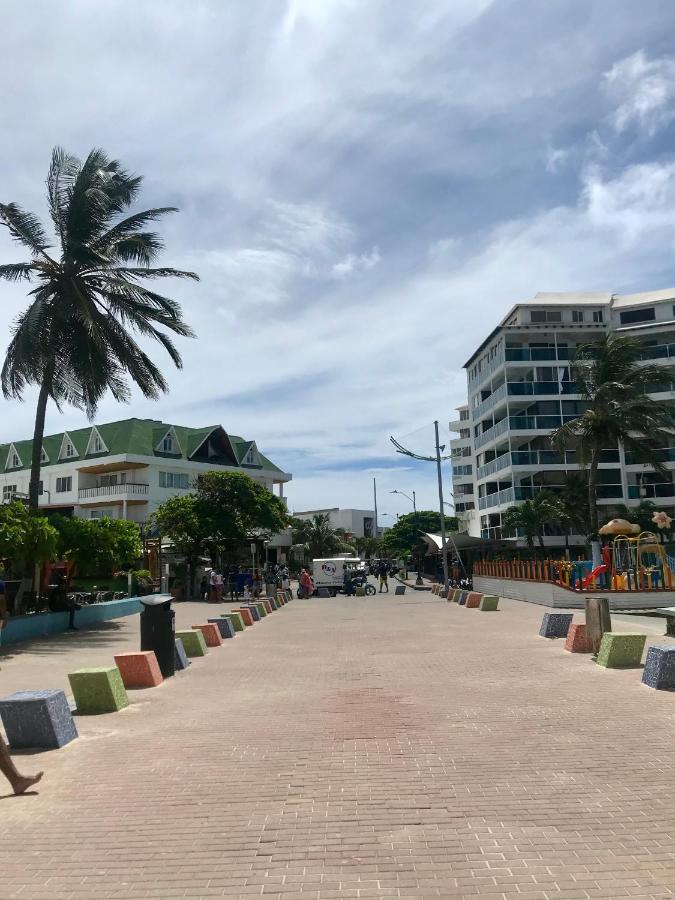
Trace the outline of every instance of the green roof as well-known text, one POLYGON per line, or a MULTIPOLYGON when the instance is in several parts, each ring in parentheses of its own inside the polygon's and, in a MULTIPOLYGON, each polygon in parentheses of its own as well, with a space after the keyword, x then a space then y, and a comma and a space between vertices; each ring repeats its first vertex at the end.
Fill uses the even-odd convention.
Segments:
MULTIPOLYGON (((241 461, 254 442, 227 434, 220 424, 201 428, 192 428, 174 425, 156 420, 131 418, 126 420, 81 428, 44 436, 43 447, 49 459, 41 464, 43 469, 66 461, 92 460, 111 455, 129 455, 152 456, 162 459, 190 459, 209 441, 209 457, 206 461, 245 468, 262 468, 258 466, 242 466, 241 461), (86 453, 94 426, 108 450, 96 453, 86 453), (171 453, 156 449, 161 443, 166 434, 173 429, 178 445, 171 453), (65 433, 69 436, 78 456, 59 459, 65 433)), ((0 464, 5 472, 20 471, 31 468, 32 440, 22 440, 0 444, 0 464), (12 443, 20 458, 22 466, 9 470, 6 465, 12 443)), ((260 453, 262 467, 279 473, 284 472, 260 453)))

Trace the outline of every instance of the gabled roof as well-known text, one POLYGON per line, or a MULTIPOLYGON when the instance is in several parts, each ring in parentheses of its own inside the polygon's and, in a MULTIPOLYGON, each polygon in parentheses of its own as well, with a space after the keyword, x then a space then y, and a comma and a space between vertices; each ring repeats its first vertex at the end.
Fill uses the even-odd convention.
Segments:
MULTIPOLYGON (((115 422, 96 425, 45 436, 43 440, 43 446, 48 458, 43 467, 74 461, 80 464, 89 459, 99 460, 106 455, 125 455, 152 456, 166 460, 194 458, 204 448, 207 441, 211 442, 209 459, 215 463, 234 468, 240 467, 244 469, 257 468, 284 474, 284 470, 280 469, 259 451, 255 442, 227 433, 220 424, 201 428, 193 428, 165 423, 158 420, 133 418, 115 422), (157 450, 166 434, 170 432, 174 434, 179 447, 178 452, 169 454, 157 450), (252 445, 258 450, 259 466, 242 466, 241 462, 252 445), (91 452, 91 438, 95 429, 108 451, 91 452), (65 439, 70 439, 78 456, 68 458, 60 456, 65 439)), ((10 446, 15 448, 22 463, 21 469, 29 469, 32 455, 32 440, 0 444, 0 459, 7 460, 10 446)), ((21 471, 17 468, 9 471, 21 471)))
POLYGON ((93 425, 90 432, 85 451, 85 455, 107 453, 109 452, 106 443, 95 425, 93 425), (100 450, 94 450, 93 446, 93 442, 96 437, 100 440, 102 447, 100 450))

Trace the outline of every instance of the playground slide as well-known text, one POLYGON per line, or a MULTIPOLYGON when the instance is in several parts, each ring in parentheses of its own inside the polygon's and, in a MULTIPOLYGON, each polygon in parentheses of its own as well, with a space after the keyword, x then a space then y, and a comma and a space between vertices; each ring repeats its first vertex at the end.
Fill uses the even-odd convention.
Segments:
POLYGON ((587 590, 593 581, 598 575, 603 573, 607 571, 607 565, 603 564, 593 569, 591 573, 582 581, 582 589, 587 590))

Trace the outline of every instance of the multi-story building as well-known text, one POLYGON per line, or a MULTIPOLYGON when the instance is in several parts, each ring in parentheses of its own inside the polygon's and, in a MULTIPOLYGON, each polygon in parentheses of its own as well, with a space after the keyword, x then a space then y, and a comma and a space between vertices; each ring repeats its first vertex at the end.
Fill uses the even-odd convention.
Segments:
MULTIPOLYGON (((351 509, 340 509, 336 507, 294 512, 293 517, 303 520, 307 520, 319 515, 327 515, 332 528, 340 528, 356 537, 372 537, 374 533, 375 510, 351 509)), ((378 533, 382 534, 385 530, 378 526, 378 533)))
MULTIPOLYGON (((581 414, 585 407, 570 374, 570 361, 579 347, 610 331, 635 337, 644 345, 643 358, 671 369, 675 383, 675 289, 621 296, 608 293, 538 293, 533 300, 516 304, 467 360, 468 404, 460 409, 460 420, 449 423, 452 431, 460 433, 460 438, 452 441, 454 494, 468 495, 464 465, 472 462, 473 502, 468 528, 472 535, 494 538, 510 537, 501 526, 504 510, 535 495, 540 489, 560 490, 567 472, 580 471, 574 449, 562 453, 551 446, 550 431, 581 414)), ((675 434, 671 446, 663 449, 663 461, 670 474, 666 480, 657 476, 651 467, 625 453, 622 447, 608 448, 603 454, 599 469, 598 503, 606 508, 608 519, 617 504, 636 505, 644 498, 651 499, 673 516, 675 489, 671 472, 675 467, 675 434)), ((545 543, 556 546, 563 541, 551 527, 545 543)), ((675 400, 675 393, 671 390, 652 395, 659 399, 675 400)), ((582 535, 572 539, 582 543, 582 535)))
MULTIPOLYGON (((198 474, 211 471, 244 472, 282 498, 284 486, 293 477, 276 466, 258 450, 255 442, 229 434, 219 425, 202 428, 190 428, 148 419, 132 419, 82 428, 47 436, 43 439, 39 504, 41 508, 70 516, 97 518, 105 516, 144 523, 152 512, 168 497, 192 490, 198 474)), ((0 445, 0 486, 3 501, 28 495, 32 449, 32 439, 0 445)))
POLYGON ((450 446, 452 457, 452 469, 454 508, 460 531, 468 531, 475 511, 474 484, 473 446, 468 404, 457 408, 458 417, 449 423, 450 431, 460 436, 450 439, 450 446))

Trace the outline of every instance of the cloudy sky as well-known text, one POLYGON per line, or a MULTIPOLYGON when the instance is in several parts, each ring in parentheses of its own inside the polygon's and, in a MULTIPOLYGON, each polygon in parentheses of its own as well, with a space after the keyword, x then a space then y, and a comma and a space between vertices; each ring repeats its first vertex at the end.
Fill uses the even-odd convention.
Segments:
MULTIPOLYGON (((514 302, 541 290, 648 290, 674 285, 675 217, 675 4, 668 0, 433 0, 406 3, 389 0, 170 0, 67 2, 4 0, 0 197, 44 214, 43 186, 52 146, 58 144, 81 156, 97 145, 145 177, 144 205, 177 205, 182 212, 165 223, 166 263, 198 271, 201 283, 174 287, 199 340, 183 342, 184 370, 168 373, 172 392, 158 405, 137 399, 127 409, 108 400, 100 406, 99 422, 135 415, 197 426, 216 423, 252 439, 295 479, 288 492, 293 508, 370 505, 373 475, 377 475, 381 512, 406 512, 406 501, 386 493, 393 488, 417 492, 422 506, 434 503, 434 467, 410 464, 392 452, 388 435, 407 436, 418 451, 433 445, 432 420, 446 424, 464 398, 466 356, 514 302)), ((22 403, 2 403, 0 441, 31 434, 34 396, 22 403)), ((1 286, 0 315, 5 334, 23 301, 21 288, 1 286)), ((47 417, 50 431, 83 424, 81 413, 68 409, 47 417)), ((23 258, 0 232, 0 261, 23 258)))

